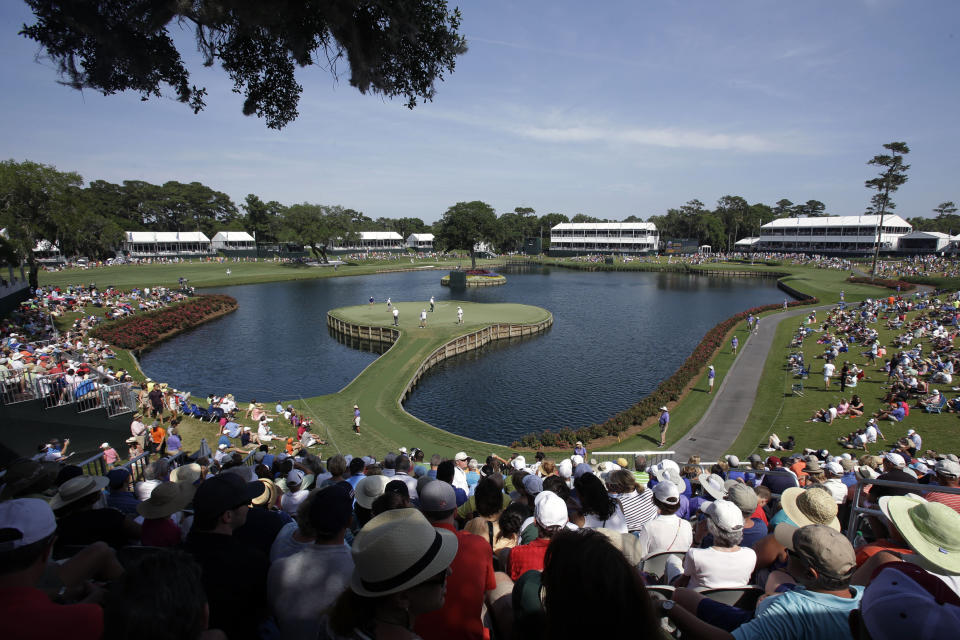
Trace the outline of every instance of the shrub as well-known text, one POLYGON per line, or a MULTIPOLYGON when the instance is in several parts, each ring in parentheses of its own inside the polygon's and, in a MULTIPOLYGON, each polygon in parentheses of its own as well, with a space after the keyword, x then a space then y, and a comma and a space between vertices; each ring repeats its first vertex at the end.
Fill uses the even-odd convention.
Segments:
POLYGON ((224 312, 233 311, 238 307, 235 298, 224 295, 200 295, 164 308, 119 319, 108 323, 95 329, 90 335, 117 347, 133 350, 141 350, 175 334, 199 325, 224 312))
POLYGON ((901 280, 896 280, 864 277, 860 276, 849 276, 848 281, 852 283, 862 283, 885 287, 903 292, 912 291, 915 287, 914 283, 901 280))

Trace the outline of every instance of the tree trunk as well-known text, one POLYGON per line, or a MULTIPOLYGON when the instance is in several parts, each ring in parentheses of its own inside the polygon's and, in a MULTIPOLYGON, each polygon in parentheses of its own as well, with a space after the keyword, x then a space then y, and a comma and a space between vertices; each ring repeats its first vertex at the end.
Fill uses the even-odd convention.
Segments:
POLYGON ((32 250, 28 259, 29 271, 28 281, 31 289, 35 291, 39 286, 38 281, 39 265, 33 254, 32 250))
POLYGON ((475 248, 471 246, 470 252, 472 269, 476 269, 477 268, 476 263, 476 259, 475 248))

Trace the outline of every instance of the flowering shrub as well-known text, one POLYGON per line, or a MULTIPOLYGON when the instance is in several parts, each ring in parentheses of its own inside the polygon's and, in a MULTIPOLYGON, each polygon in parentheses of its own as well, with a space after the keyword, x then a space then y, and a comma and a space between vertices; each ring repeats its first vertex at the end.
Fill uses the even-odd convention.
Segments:
MULTIPOLYGON (((513 448, 533 449, 545 446, 569 448, 578 440, 585 443, 598 438, 617 435, 624 432, 634 425, 641 424, 645 419, 659 415, 659 407, 678 399, 685 389, 701 371, 704 366, 726 342, 726 337, 733 328, 750 314, 756 315, 764 312, 782 308, 782 304, 769 304, 745 310, 719 323, 709 330, 693 352, 674 374, 636 404, 602 423, 582 427, 574 431, 567 426, 556 433, 549 430, 524 435, 520 440, 512 443, 513 448)), ((816 298, 810 297, 800 301, 793 301, 788 304, 792 307, 818 303, 816 298)))
POLYGON ((856 283, 870 284, 884 287, 900 291, 910 291, 915 289, 915 284, 900 280, 880 279, 882 278, 873 279, 868 277, 856 276, 850 276, 848 279, 849 282, 856 283))
POLYGON ((91 335, 117 347, 133 350, 141 350, 176 334, 199 325, 212 318, 237 309, 237 302, 234 298, 224 295, 200 295, 159 310, 128 316, 101 326, 94 330, 91 335))
POLYGON ((465 272, 467 276, 497 277, 499 277, 498 273, 485 269, 472 269, 465 272))

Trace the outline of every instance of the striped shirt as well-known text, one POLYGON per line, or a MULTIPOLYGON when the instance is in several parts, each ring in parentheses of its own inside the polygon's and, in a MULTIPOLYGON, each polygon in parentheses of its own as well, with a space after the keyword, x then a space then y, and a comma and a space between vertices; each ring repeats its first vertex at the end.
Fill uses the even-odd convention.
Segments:
POLYGON ((628 493, 615 496, 619 501, 623 511, 628 531, 637 531, 659 514, 659 511, 653 503, 653 492, 650 490, 644 490, 642 494, 635 491, 628 493))
POLYGON ((925 499, 931 502, 938 502, 946 505, 958 512, 960 512, 960 494, 953 494, 942 492, 931 492, 924 495, 925 499))

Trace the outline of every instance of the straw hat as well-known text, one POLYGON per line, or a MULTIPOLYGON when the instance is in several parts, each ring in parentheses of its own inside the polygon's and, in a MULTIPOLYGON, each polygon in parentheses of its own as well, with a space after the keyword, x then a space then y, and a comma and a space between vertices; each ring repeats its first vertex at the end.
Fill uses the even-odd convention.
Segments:
POLYGON ((942 503, 917 500, 917 496, 894 496, 886 502, 886 512, 904 539, 922 560, 921 564, 930 571, 952 575, 960 575, 960 513, 942 503))
POLYGON ((183 483, 193 485, 201 476, 201 468, 199 464, 195 463, 191 463, 173 469, 170 473, 170 480, 177 483, 183 483))
POLYGON ((268 508, 276 504, 280 493, 279 489, 272 480, 265 478, 259 478, 257 481, 263 485, 263 493, 253 499, 252 502, 255 506, 267 506, 268 508))
POLYGON ((69 480, 61 486, 56 496, 51 500, 50 505, 53 510, 56 510, 79 500, 89 495, 103 490, 110 483, 107 477, 99 476, 80 475, 69 480))
POLYGON ((357 484, 355 488, 355 498, 358 505, 366 509, 370 509, 375 499, 384 493, 386 485, 391 479, 383 474, 363 477, 357 484))
POLYGON ((350 585, 351 590, 358 595, 368 597, 379 597, 404 591, 428 580, 446 569, 454 559, 458 548, 458 540, 453 532, 433 527, 419 510, 407 508, 388 511, 375 517, 368 522, 356 537, 351 551, 355 566, 350 585))
POLYGON ((155 486, 149 499, 137 505, 137 512, 147 519, 165 518, 184 509, 192 501, 195 491, 194 485, 188 483, 168 481, 155 486))
POLYGON ((806 490, 796 487, 792 487, 785 490, 781 497, 781 505, 783 510, 793 523, 799 527, 811 524, 822 524, 839 531, 840 525, 837 515, 838 511, 837 504, 829 492, 819 487, 813 487, 806 490))
POLYGON ((717 500, 725 498, 727 493, 724 484, 723 478, 717 474, 707 473, 702 473, 698 475, 698 480, 703 488, 713 499, 717 500))

